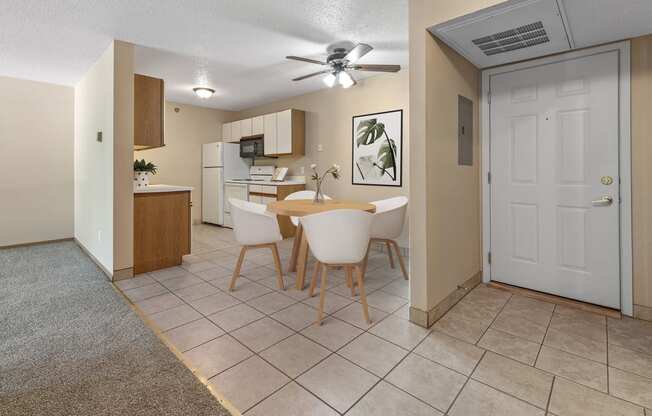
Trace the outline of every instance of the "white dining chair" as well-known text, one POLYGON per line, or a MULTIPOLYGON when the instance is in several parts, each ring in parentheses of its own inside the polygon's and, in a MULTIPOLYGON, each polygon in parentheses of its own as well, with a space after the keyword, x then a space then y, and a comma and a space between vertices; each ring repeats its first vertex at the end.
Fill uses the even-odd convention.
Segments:
MULTIPOLYGON (((301 190, 303 191, 298 191, 290 194, 286 196, 285 200, 299 200, 303 199, 310 200, 314 199, 315 195, 315 191, 309 190, 301 190)), ((298 226, 299 221, 299 217, 289 217, 294 226, 298 226)), ((324 195, 324 199, 330 200, 331 199, 328 195, 324 195)))
MULTIPOLYGON (((300 247, 300 243, 302 236, 303 229, 298 225, 300 221, 298 217, 292 216, 291 215, 290 219, 292 223, 295 227, 298 227, 295 233, 295 242, 293 246, 291 254, 290 267, 289 271, 293 272, 296 271, 296 264, 299 253, 300 247)), ((285 200, 313 200, 316 192, 311 190, 303 190, 301 191, 297 191, 286 196, 285 200)), ((330 200, 330 196, 324 195, 324 199, 330 200)), ((308 254, 306 251, 306 258, 303 262, 307 261, 308 254)))
MULTIPOLYGON (((408 274, 396 240, 400 235, 403 228, 408 202, 408 198, 404 196, 400 196, 372 202, 376 206, 376 210, 374 214, 371 228, 370 245, 374 242, 378 242, 385 243, 391 268, 395 268, 392 252, 392 245, 395 249, 404 278, 408 280, 408 274)), ((367 259, 365 258, 363 272, 366 272, 367 259)))
POLYGON ((280 289, 284 291, 284 286, 282 270, 278 250, 276 243, 283 240, 282 239, 276 215, 268 212, 265 205, 232 198, 229 198, 228 202, 231 207, 231 212, 235 237, 237 242, 242 246, 230 284, 229 291, 232 291, 235 287, 236 281, 240 274, 240 270, 245 257, 246 252, 251 249, 264 248, 270 248, 272 252, 277 273, 277 282, 280 289))
MULTIPOLYGON (((370 239, 371 224, 373 215, 365 211, 345 209, 339 209, 302 217, 301 222, 312 252, 317 260, 308 295, 313 296, 320 270, 321 274, 320 297, 317 323, 321 325, 326 290, 328 267, 344 267, 349 280, 353 270, 355 272, 365 321, 371 324, 362 275, 362 263, 365 258, 370 239)), ((355 285, 351 284, 353 291, 355 285)))

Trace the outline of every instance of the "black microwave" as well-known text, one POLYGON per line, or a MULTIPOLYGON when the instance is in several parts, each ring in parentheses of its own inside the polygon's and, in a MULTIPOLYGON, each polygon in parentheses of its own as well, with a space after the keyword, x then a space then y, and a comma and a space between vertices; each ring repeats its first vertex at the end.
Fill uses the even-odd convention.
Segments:
POLYGON ((264 157, 264 140, 262 136, 257 137, 245 138, 240 140, 240 157, 245 158, 255 158, 264 157))

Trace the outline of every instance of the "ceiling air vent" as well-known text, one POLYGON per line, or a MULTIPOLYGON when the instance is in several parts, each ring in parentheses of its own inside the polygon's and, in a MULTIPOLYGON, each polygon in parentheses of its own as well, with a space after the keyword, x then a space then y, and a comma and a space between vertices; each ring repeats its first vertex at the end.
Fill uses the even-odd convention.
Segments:
POLYGON ((542 22, 538 21, 512 29, 504 31, 472 40, 473 44, 480 48, 485 55, 490 56, 543 44, 549 42, 550 40, 542 22))

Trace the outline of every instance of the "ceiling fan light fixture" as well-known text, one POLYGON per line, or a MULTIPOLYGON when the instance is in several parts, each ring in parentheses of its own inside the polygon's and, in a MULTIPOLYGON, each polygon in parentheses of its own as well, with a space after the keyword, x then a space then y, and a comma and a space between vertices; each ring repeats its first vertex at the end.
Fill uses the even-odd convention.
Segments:
POLYGON ((210 88, 204 87, 196 87, 192 89, 198 97, 202 99, 206 99, 211 97, 215 92, 215 90, 210 88))
POLYGON ((348 88, 355 84, 355 82, 351 76, 345 71, 341 71, 338 75, 338 81, 340 85, 344 88, 348 88))
POLYGON ((334 86, 337 79, 335 73, 328 73, 323 79, 324 84, 330 88, 331 88, 334 86))

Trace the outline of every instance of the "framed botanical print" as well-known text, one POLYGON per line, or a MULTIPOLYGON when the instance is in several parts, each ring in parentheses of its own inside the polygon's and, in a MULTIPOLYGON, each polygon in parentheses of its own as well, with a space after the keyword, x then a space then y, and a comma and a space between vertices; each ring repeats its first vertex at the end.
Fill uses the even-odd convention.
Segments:
POLYGON ((384 112, 354 116, 352 120, 352 185, 402 186, 402 150, 403 122, 403 109, 384 112))

